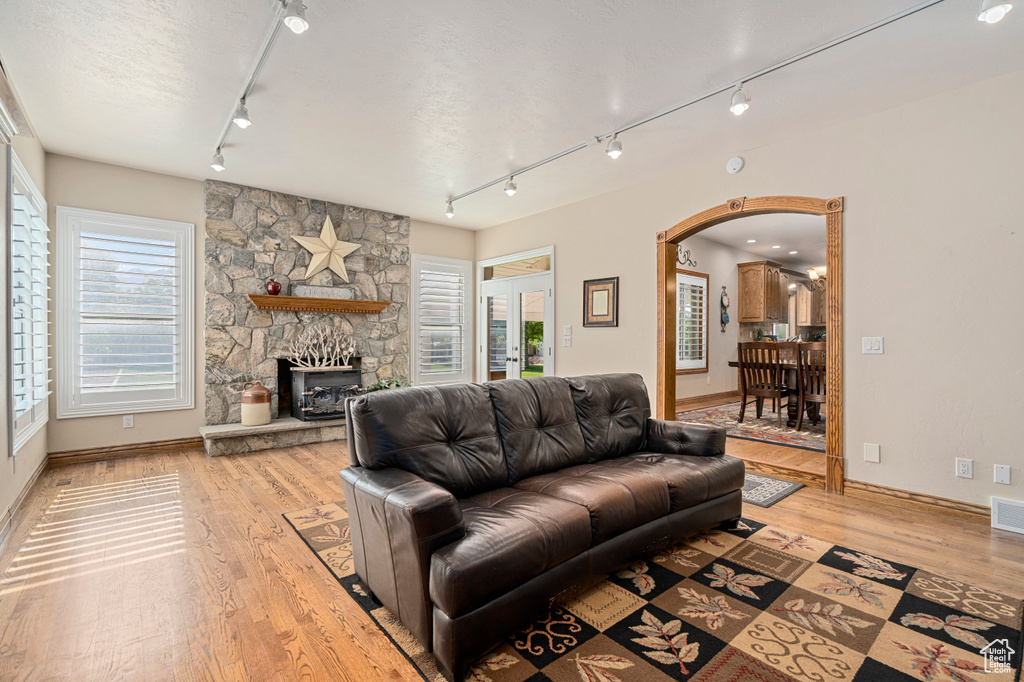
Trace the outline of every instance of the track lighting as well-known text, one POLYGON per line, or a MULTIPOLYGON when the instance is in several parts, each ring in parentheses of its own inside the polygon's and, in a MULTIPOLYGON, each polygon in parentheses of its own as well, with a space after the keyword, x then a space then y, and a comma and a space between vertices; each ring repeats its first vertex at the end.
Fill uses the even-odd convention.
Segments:
POLYGON ((1012 3, 999 0, 982 0, 979 10, 978 20, 990 24, 995 24, 1002 20, 1013 7, 1012 3))
POLYGON ((452 219, 455 215, 452 202, 453 201, 449 200, 446 205, 446 210, 445 215, 448 219, 452 219))
POLYGON ((504 187, 504 192, 510 197, 514 196, 517 191, 517 186, 514 180, 514 177, 510 176, 504 187))
POLYGON ((301 0, 292 0, 288 3, 286 14, 283 20, 284 24, 295 34, 300 34, 306 31, 309 26, 305 16, 306 7, 301 0))
POLYGON ((212 169, 218 172, 221 172, 225 170, 224 158, 220 148, 219 147, 213 157, 210 165, 212 169))
POLYGON ((750 98, 742 91, 742 84, 740 84, 732 96, 730 110, 734 115, 739 116, 743 114, 749 107, 750 98))
POLYGON ((606 152, 609 157, 614 160, 620 157, 622 153, 622 144, 617 138, 617 134, 614 134, 606 149, 606 152))
POLYGON ((232 120, 239 128, 244 129, 248 128, 252 123, 246 106, 245 105, 245 100, 244 98, 240 100, 232 119, 232 120))

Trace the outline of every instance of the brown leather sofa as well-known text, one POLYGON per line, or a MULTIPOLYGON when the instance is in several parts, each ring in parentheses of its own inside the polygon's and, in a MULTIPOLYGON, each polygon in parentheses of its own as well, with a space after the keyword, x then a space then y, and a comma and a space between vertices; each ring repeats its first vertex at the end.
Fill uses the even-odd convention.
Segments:
POLYGON ((744 464, 724 454, 725 430, 719 427, 651 419, 647 390, 639 374, 616 374, 567 378, 552 377, 381 391, 350 400, 346 407, 351 465, 341 473, 350 522, 356 572, 378 600, 397 616, 436 659, 441 672, 450 679, 461 680, 468 665, 565 596, 582 591, 637 558, 693 533, 740 517, 744 464))

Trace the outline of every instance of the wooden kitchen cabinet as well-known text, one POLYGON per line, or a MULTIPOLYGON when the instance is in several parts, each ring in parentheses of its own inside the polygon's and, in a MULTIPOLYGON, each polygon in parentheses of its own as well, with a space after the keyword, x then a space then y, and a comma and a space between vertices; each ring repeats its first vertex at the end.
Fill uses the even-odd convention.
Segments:
POLYGON ((797 288, 797 326, 825 326, 827 321, 826 302, 827 297, 825 291, 816 287, 809 289, 802 282, 797 288))
POLYGON ((781 265, 770 261, 755 262, 738 264, 739 302, 738 300, 739 322, 786 322, 788 311, 788 280, 783 278, 781 265))

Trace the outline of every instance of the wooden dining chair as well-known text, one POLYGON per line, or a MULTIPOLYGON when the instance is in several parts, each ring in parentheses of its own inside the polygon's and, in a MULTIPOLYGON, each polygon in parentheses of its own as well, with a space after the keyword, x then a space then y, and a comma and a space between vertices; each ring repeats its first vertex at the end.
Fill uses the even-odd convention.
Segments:
POLYGON ((782 397, 790 395, 780 365, 779 344, 772 342, 748 342, 738 344, 738 362, 740 378, 741 406, 739 420, 741 424, 744 419, 746 406, 751 397, 756 398, 756 418, 762 417, 764 398, 770 398, 778 407, 779 428, 782 426, 782 397))
POLYGON ((812 424, 816 425, 820 419, 821 405, 826 402, 826 342, 821 342, 799 343, 797 380, 799 389, 797 431, 802 430, 805 410, 811 419, 812 424))

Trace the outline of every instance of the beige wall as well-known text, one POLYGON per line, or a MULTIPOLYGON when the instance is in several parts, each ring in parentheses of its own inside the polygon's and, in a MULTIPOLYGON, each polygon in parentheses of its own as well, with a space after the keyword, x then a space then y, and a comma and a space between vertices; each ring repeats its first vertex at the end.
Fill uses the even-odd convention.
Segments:
MULTIPOLYGON (((26 487, 34 474, 45 462, 47 451, 47 430, 45 426, 23 445, 13 458, 7 452, 0 467, 0 538, 2 538, 11 520, 12 507, 26 487)), ((45 173, 45 155, 37 137, 16 136, 12 143, 13 150, 44 197, 48 200, 45 173)), ((6 387, 0 393, 0 437, 6 449, 9 437, 9 407, 7 395, 8 373, 7 361, 5 356, 0 362, 0 386, 6 387)), ((7 216, 7 189, 8 183, 5 154, 0 167, 0 216, 7 216)), ((7 239, 0 239, 0 262, 7 264, 7 239)), ((0 317, 0 338, 7 339, 6 314, 0 317)), ((5 264, 0 285, 6 297, 8 272, 5 264)), ((0 151, 6 152, 4 146, 0 144, 0 151)))
MULTIPOLYGON (((56 209, 58 205, 192 223, 196 226, 195 239, 196 278, 195 297, 195 409, 135 414, 134 429, 123 429, 121 415, 56 420, 52 398, 48 434, 50 452, 199 436, 198 429, 203 423, 204 400, 203 391, 204 268, 205 214, 202 182, 47 153, 46 160, 47 197, 51 230, 51 254, 60 238, 56 228, 56 209)), ((51 270, 53 290, 61 273, 51 270)), ((60 351, 54 338, 54 365, 60 351)))
POLYGON ((455 227, 415 220, 411 220, 410 233, 410 251, 414 254, 445 257, 472 261, 475 257, 475 232, 455 227))
POLYGON ((1024 362, 1016 350, 1024 333, 1024 242, 1018 201, 1024 181, 1024 128, 1019 122, 1024 106, 1024 70, 744 153, 746 168, 736 176, 724 172, 724 160, 736 151, 724 148, 721 160, 477 233, 477 259, 553 244, 556 248, 556 326, 574 325, 573 348, 557 347, 556 370, 561 375, 636 370, 654 387, 656 340, 655 277, 655 234, 694 214, 733 197, 783 194, 819 197, 845 196, 845 446, 848 478, 984 504, 994 495, 1024 499, 1024 474, 1016 422, 1024 409, 1024 362), (613 329, 581 328, 583 279, 620 276, 620 327, 613 329), (885 336, 885 355, 861 355, 861 336, 885 336), (957 455, 975 459, 975 480, 956 479, 953 474, 957 455), (993 464, 1013 465, 1013 486, 993 484, 993 464), (864 462, 863 442, 881 444, 881 464, 864 462))

